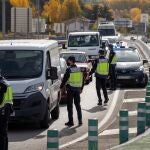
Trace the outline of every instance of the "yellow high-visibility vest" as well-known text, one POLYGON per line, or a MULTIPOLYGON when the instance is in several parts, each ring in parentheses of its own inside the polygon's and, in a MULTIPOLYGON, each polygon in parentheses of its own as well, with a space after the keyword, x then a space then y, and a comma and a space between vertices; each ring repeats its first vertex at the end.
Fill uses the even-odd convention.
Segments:
POLYGON ((111 60, 111 64, 116 64, 117 60, 116 53, 113 57, 112 62, 111 60))
POLYGON ((107 59, 99 59, 99 63, 97 64, 96 73, 103 76, 107 76, 109 72, 109 64, 107 59))
POLYGON ((78 88, 82 87, 83 81, 83 74, 80 69, 81 68, 75 67, 70 68, 71 71, 70 76, 67 83, 72 87, 80 87, 78 88))
POLYGON ((12 88, 13 87, 9 86, 7 87, 7 91, 4 93, 2 105, 1 103, 0 108, 4 107, 6 105, 4 104, 9 104, 13 105, 13 96, 12 92, 13 94, 12 88))

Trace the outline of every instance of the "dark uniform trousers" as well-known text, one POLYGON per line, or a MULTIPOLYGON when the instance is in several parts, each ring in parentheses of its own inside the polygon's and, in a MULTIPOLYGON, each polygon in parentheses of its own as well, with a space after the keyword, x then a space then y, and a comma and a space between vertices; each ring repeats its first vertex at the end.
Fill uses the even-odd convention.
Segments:
POLYGON ((69 122, 72 123, 73 123, 73 101, 74 99, 74 103, 77 111, 77 114, 79 122, 82 121, 82 115, 80 103, 80 92, 77 90, 67 90, 67 106, 68 114, 69 122))
POLYGON ((111 85, 110 85, 112 89, 116 89, 116 65, 115 64, 111 64, 110 67, 110 80, 111 84, 110 82, 111 85))
POLYGON ((108 96, 106 86, 106 80, 108 79, 104 78, 100 78, 96 77, 96 87, 97 95, 99 99, 100 104, 102 101, 100 90, 102 89, 103 91, 104 96, 105 100, 108 100, 108 96))
POLYGON ((4 108, 0 108, 0 150, 8 150, 8 141, 7 132, 8 128, 7 130, 8 125, 8 121, 10 114, 10 108, 6 106, 4 108))

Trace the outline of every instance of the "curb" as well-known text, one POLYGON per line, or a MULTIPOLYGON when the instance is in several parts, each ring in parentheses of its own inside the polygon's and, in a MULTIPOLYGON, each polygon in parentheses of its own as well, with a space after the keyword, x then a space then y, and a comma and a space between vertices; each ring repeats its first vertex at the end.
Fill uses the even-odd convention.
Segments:
POLYGON ((146 130, 148 131, 146 131, 142 134, 134 138, 123 144, 115 146, 107 150, 116 150, 114 149, 120 148, 124 146, 128 146, 127 145, 132 143, 150 134, 150 128, 148 129, 146 130))

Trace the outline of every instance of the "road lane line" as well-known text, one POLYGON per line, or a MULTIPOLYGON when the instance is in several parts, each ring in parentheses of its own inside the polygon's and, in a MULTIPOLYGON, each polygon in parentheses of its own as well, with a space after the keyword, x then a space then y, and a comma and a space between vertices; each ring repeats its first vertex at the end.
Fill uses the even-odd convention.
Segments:
MULTIPOLYGON (((110 130, 106 130, 99 134, 99 136, 103 136, 114 135, 118 135, 119 133, 119 129, 108 129, 110 130)), ((129 134, 136 134, 137 132, 137 128, 136 127, 134 128, 129 128, 129 134)))
POLYGON ((145 98, 132 98, 130 99, 124 99, 124 101, 122 102, 127 103, 140 102, 146 101, 145 100, 145 98))
MULTIPOLYGON (((112 114, 115 107, 116 106, 119 95, 120 90, 117 90, 114 92, 113 99, 112 98, 113 102, 111 102, 110 106, 106 115, 102 121, 100 122, 99 122, 98 126, 98 130, 108 121, 112 114)), ((61 145, 60 146, 59 148, 61 149, 68 146, 76 143, 88 137, 88 132, 86 133, 80 137, 76 139, 61 145)))

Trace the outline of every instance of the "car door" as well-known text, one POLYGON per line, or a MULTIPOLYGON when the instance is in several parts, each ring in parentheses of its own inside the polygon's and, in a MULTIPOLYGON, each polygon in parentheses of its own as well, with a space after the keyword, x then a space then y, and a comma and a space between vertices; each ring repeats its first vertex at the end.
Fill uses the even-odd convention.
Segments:
MULTIPOLYGON (((53 86, 53 81, 51 79, 47 79, 46 82, 46 93, 49 98, 49 103, 51 108, 52 107, 54 102, 53 95, 53 91, 52 93, 53 89, 52 90, 53 86)), ((51 64, 50 55, 49 51, 47 51, 46 56, 46 72, 49 68, 50 70, 51 64)))

